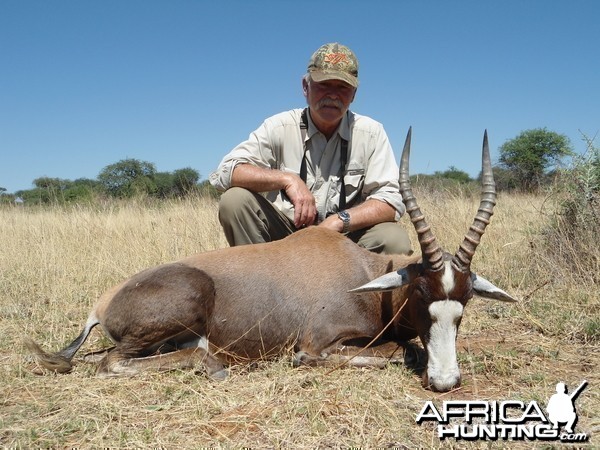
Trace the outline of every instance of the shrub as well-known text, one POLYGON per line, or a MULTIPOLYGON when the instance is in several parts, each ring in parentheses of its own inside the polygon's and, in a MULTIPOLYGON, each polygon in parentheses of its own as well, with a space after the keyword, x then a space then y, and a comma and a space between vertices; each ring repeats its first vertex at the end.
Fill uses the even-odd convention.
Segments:
POLYGON ((557 178, 553 188, 555 203, 550 219, 543 232, 544 244, 553 264, 561 265, 570 270, 573 276, 594 283, 600 282, 600 251, 597 242, 597 238, 600 233, 600 149, 594 145, 592 140, 585 138, 588 144, 588 148, 585 154, 573 158, 571 167, 562 171, 557 178))

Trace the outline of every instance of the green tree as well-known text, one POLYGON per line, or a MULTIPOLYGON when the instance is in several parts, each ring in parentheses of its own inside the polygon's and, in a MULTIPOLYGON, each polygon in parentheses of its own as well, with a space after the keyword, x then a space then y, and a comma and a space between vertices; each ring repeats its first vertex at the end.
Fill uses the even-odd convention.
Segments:
POLYGON ((7 194, 7 189, 3 187, 0 187, 0 204, 5 204, 9 203, 14 200, 14 196, 10 194, 7 194))
POLYGON ((154 176, 154 180, 156 187, 154 195, 160 198, 169 198, 173 196, 175 190, 174 177, 172 173, 168 172, 157 172, 154 176))
POLYGON ((154 181, 154 177, 156 173, 156 168, 152 163, 135 159, 125 159, 105 167, 98 176, 98 181, 107 193, 114 197, 127 198, 139 195, 144 195, 153 194, 156 189, 154 181))
MULTIPOLYGON (((493 167, 493 173, 496 186, 497 191, 512 191, 516 190, 519 186, 519 182, 516 177, 515 172, 502 166, 497 165, 493 167)), ((478 177, 478 181, 481 182, 481 172, 478 177)))
POLYGON ((178 195, 184 196, 196 189, 198 182, 200 178, 200 174, 195 170, 191 168, 187 167, 186 168, 178 169, 173 173, 174 185, 177 191, 178 195))
POLYGON ((34 180, 33 183, 35 187, 48 190, 48 191, 59 192, 67 188, 71 184, 70 180, 48 177, 39 177, 34 180))
POLYGON ((513 171, 518 186, 525 191, 531 191, 537 189, 543 182, 548 171, 560 165, 562 158, 573 154, 572 146, 568 137, 548 130, 544 128, 538 128, 523 131, 516 137, 505 142, 499 149, 500 154, 499 161, 501 167, 513 171))
POLYGON ((434 176, 457 181, 458 182, 464 184, 468 183, 472 181, 468 173, 460 170, 454 166, 450 166, 449 169, 443 172, 437 171, 434 174, 434 176))
POLYGON ((64 191, 71 187, 72 183, 70 180, 48 177, 40 177, 33 180, 33 184, 38 191, 39 201, 43 203, 60 202, 64 200, 64 196, 63 195, 64 191))
POLYGON ((93 198, 98 191, 99 184, 97 181, 85 178, 81 178, 73 181, 63 192, 63 197, 65 201, 74 203, 83 202, 88 203, 95 199, 93 198))
POLYGON ((17 191, 14 195, 23 199, 27 205, 34 205, 44 203, 48 203, 49 199, 47 191, 45 189, 37 188, 32 189, 17 191))
POLYGON ((218 199, 220 198, 221 194, 208 180, 204 180, 197 185, 198 193, 202 196, 211 198, 218 199))

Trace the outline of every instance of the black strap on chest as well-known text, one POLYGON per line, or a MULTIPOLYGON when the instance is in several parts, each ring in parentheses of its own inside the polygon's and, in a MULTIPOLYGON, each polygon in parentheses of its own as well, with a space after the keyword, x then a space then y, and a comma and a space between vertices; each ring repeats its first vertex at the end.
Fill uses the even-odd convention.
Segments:
MULTIPOLYGON (((300 170, 300 177, 306 184, 307 178, 307 155, 306 136, 308 128, 308 108, 306 108, 302 111, 300 127, 304 152, 300 170)), ((344 139, 341 139, 341 176, 340 199, 339 210, 341 211, 345 209, 346 205, 345 184, 344 175, 345 174, 348 156, 348 141, 344 139)))

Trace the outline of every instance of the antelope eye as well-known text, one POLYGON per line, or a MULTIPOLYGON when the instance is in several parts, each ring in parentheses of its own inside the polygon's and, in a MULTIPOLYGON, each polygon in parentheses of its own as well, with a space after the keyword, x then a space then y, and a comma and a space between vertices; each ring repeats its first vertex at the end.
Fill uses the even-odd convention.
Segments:
POLYGON ((415 294, 421 297, 425 298, 429 297, 426 294, 427 291, 426 290, 422 284, 416 283, 414 289, 414 294, 415 294))

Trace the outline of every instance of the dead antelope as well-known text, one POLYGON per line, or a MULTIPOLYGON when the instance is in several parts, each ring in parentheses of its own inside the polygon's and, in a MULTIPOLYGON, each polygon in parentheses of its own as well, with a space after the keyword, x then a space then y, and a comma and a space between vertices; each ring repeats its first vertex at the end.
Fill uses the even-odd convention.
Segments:
POLYGON ((491 216, 496 197, 486 133, 483 146, 483 189, 478 213, 454 256, 441 250, 411 191, 408 166, 411 134, 409 130, 400 164, 400 185, 403 199, 418 236, 423 258, 375 254, 359 247, 341 234, 316 227, 300 231, 282 240, 264 244, 229 248, 203 253, 143 271, 106 292, 93 309, 81 334, 64 349, 54 354, 46 353, 30 340, 29 344, 42 367, 61 372, 70 371, 73 357, 95 326, 99 324, 115 344, 99 363, 98 373, 105 376, 130 375, 146 369, 168 369, 201 366, 214 378, 224 378, 227 374, 224 364, 239 358, 252 360, 276 355, 294 347, 296 364, 317 365, 337 364, 341 361, 353 365, 385 365, 401 345, 418 336, 427 355, 427 365, 423 375, 423 385, 439 391, 447 391, 460 384, 460 374, 456 356, 455 341, 465 306, 474 293, 482 297, 507 301, 516 300, 470 270, 472 258, 491 216), (356 358, 354 351, 364 353, 356 358), (351 286, 361 286, 349 292, 351 286))

